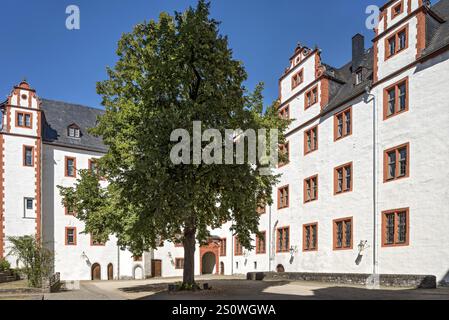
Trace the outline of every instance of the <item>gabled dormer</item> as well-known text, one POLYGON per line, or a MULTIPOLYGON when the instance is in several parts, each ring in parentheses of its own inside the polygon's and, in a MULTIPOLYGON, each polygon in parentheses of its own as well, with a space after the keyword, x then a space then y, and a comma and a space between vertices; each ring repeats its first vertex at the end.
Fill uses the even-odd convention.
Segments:
POLYGON ((67 136, 70 138, 79 139, 81 136, 81 132, 80 127, 75 123, 73 123, 67 127, 67 136))
POLYGON ((376 35, 373 40, 374 44, 374 83, 381 79, 420 59, 423 51, 426 47, 428 41, 429 27, 430 26, 444 22, 431 8, 430 1, 424 0, 391 0, 381 7, 381 11, 379 19, 379 24, 375 31, 376 35))

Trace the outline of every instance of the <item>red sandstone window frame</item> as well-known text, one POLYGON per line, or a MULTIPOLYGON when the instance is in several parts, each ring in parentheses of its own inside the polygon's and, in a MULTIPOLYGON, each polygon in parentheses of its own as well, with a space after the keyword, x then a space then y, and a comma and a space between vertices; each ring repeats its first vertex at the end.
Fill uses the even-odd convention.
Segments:
POLYGON ((304 97, 304 110, 306 110, 310 108, 319 102, 319 98, 318 85, 315 85, 314 87, 305 92, 304 97))
POLYGON ((319 141, 318 125, 315 126, 305 131, 304 132, 304 155, 307 155, 318 150, 319 142, 319 141), (310 134, 310 139, 311 143, 310 144, 310 149, 308 143, 308 138, 310 134))
POLYGON ((386 248, 391 247, 404 247, 410 245, 410 222, 409 207, 405 208, 382 211, 382 247, 386 248), (387 221, 387 216, 393 214, 394 216, 394 238, 393 243, 387 243, 387 232, 388 234, 387 226, 388 228, 387 221), (398 222, 400 214, 405 214, 406 219, 405 232, 406 232, 405 237, 405 242, 399 242, 399 224, 398 222))
POLYGON ((23 161, 22 163, 24 167, 34 167, 35 161, 35 150, 34 146, 24 145, 23 146, 23 161), (26 155, 27 149, 32 151, 31 152, 32 156, 31 157, 31 163, 29 166, 26 162, 26 155))
POLYGON ((407 25, 397 31, 385 39, 385 44, 384 42, 385 48, 385 55, 384 59, 385 61, 391 58, 408 49, 409 43, 409 28, 408 23, 407 25), (400 48, 400 39, 399 35, 404 32, 405 32, 405 37, 406 39, 404 48, 400 48), (395 40, 395 48, 394 53, 391 53, 390 48, 390 44, 391 40, 395 40))
POLYGON ((16 127, 21 128, 32 129, 33 127, 33 114, 29 112, 20 111, 16 111, 15 123, 16 127), (30 124, 28 127, 26 124, 26 116, 29 116, 30 118, 30 124), (19 122, 19 115, 22 115, 23 119, 23 125, 20 125, 19 122))
POLYGON ((409 89, 409 81, 408 76, 402 79, 389 86, 384 89, 383 102, 383 119, 384 121, 409 111, 409 98, 410 94, 409 89), (393 90, 395 91, 395 95, 394 112, 390 115, 388 115, 389 103, 389 93, 393 90), (404 110, 400 110, 400 87, 405 84, 405 88, 406 92, 405 97, 405 106, 404 110))
POLYGON ((95 241, 94 237, 91 233, 90 236, 90 245, 96 247, 103 247, 107 244, 101 242, 95 241))
POLYGON ((234 256, 243 256, 243 247, 239 240, 237 236, 235 236, 234 239, 234 256))
POLYGON ((278 204, 278 210, 289 208, 290 197, 289 190, 289 185, 285 185, 285 186, 278 188, 278 200, 277 198, 278 204), (282 192, 286 191, 286 198, 285 204, 283 200, 281 204, 281 199, 285 196, 282 192))
POLYGON ((404 1, 402 0, 400 2, 395 5, 391 8, 391 20, 392 20, 404 12, 404 1), (397 9, 399 6, 400 8, 399 12, 397 12, 397 9))
POLYGON ((304 82, 304 68, 302 68, 292 76, 291 81, 291 89, 293 90, 299 86, 304 82), (299 77, 299 82, 298 79, 298 75, 299 77))
POLYGON ((318 226, 318 222, 313 222, 315 223, 304 224, 302 230, 303 228, 303 252, 314 252, 318 251, 319 233, 318 226), (312 227, 316 227, 316 239, 315 244, 316 245, 307 247, 307 241, 306 237, 307 233, 306 234, 307 228, 309 228, 310 234, 311 240, 310 238, 310 243, 312 243, 312 227))
POLYGON ((353 230, 354 230, 353 223, 353 217, 348 217, 346 218, 342 218, 333 220, 333 250, 336 251, 352 250, 353 248, 353 237, 354 239, 353 230), (339 223, 343 223, 342 232, 342 244, 340 248, 338 245, 338 241, 337 237, 338 235, 337 228, 339 223), (347 236, 345 227, 347 222, 350 222, 350 237, 351 237, 349 246, 347 246, 347 236))
POLYGON ((227 252, 227 239, 225 238, 221 238, 220 241, 220 256, 222 257, 226 257, 227 253, 226 250, 227 252))
POLYGON ((71 216, 76 217, 77 213, 76 215, 76 211, 69 211, 69 209, 66 205, 64 209, 65 211, 65 215, 67 216, 71 216))
POLYGON ((75 227, 66 227, 65 230, 65 245, 68 246, 76 246, 77 244, 77 228, 75 227), (73 243, 69 243, 68 238, 68 234, 69 230, 73 230, 73 243))
POLYGON ((280 144, 279 147, 279 152, 280 154, 283 153, 287 155, 287 159, 286 162, 279 162, 278 167, 279 168, 281 168, 289 164, 290 162, 290 142, 288 141, 284 144, 280 144))
POLYGON ((178 270, 183 270, 184 268, 184 258, 175 258, 175 269, 178 270))
POLYGON ((334 117, 334 142, 341 140, 352 135, 353 122, 353 118, 352 105, 344 110, 335 114, 334 117), (342 132, 340 136, 339 134, 339 117, 343 118, 342 119, 342 132), (349 114, 349 133, 348 130, 348 124, 346 120, 347 118, 347 114, 349 114))
POLYGON ((353 162, 350 162, 343 165, 334 168, 334 195, 338 195, 348 193, 353 191, 353 176, 354 178, 353 162), (338 189, 338 176, 339 170, 342 170, 342 189, 340 192, 338 189), (350 179, 349 183, 350 185, 348 189, 347 182, 348 168, 350 168, 350 179))
POLYGON ((280 117, 286 120, 289 120, 290 118, 290 105, 286 105, 279 109, 278 113, 280 117))
POLYGON ((263 238, 259 237, 259 235, 256 235, 256 254, 266 254, 266 231, 260 231, 261 234, 263 234, 263 238), (262 245, 263 243, 263 247, 262 245))
POLYGON ((257 208, 256 211, 259 215, 267 214, 266 213, 266 204, 264 203, 260 203, 257 208))
POLYGON ((319 197, 319 191, 318 174, 304 179, 303 192, 304 204, 312 202, 317 201, 319 197), (310 192, 311 196, 309 198, 308 193, 308 183, 310 186, 310 192), (313 192, 312 186, 312 182, 314 182, 314 189, 316 189, 315 195, 313 192))
POLYGON ((388 149, 384 151, 384 163, 383 167, 384 175, 384 183, 386 183, 403 179, 409 178, 410 174, 410 143, 405 143, 388 149), (406 170, 405 175, 400 176, 399 174, 401 165, 400 161, 400 150, 404 149, 405 147, 407 153, 405 161, 406 161, 406 170), (389 177, 389 154, 395 152, 395 177, 389 177))
POLYGON ((291 227, 287 226, 285 227, 281 227, 277 228, 276 237, 276 252, 279 253, 286 253, 290 251, 290 228, 291 227), (281 231, 283 232, 282 247, 280 245, 281 235, 281 231))
POLYGON ((73 157, 65 156, 65 166, 64 171, 65 177, 74 178, 76 178, 76 170, 77 172, 76 165, 76 157, 73 157), (68 168, 68 162, 69 160, 73 160, 73 175, 69 175, 68 168))

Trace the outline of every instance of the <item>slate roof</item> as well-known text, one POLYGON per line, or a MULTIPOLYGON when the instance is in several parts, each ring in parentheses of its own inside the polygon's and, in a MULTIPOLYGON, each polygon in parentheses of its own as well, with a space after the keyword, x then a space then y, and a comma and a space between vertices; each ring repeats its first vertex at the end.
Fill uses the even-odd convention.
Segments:
MULTIPOLYGON (((321 111, 324 113, 335 108, 344 103, 364 93, 366 85, 371 85, 372 81, 373 62, 374 58, 372 47, 364 52, 360 65, 365 69, 364 81, 356 86, 353 79, 355 70, 352 70, 352 61, 340 68, 334 68, 325 64, 327 74, 340 82, 340 84, 330 80, 330 92, 331 96, 328 105, 321 111)), ((449 44, 449 0, 441 0, 432 6, 430 9, 446 22, 441 23, 432 18, 428 17, 426 31, 427 45, 423 52, 423 56, 428 55, 449 44)))
POLYGON ((78 148, 101 152, 106 152, 107 148, 103 143, 101 137, 95 137, 88 132, 88 128, 92 128, 96 126, 98 116, 102 115, 105 111, 80 105, 51 100, 45 99, 41 99, 41 107, 43 111, 43 139, 45 143, 78 148), (67 127, 73 124, 80 126, 80 138, 72 138, 67 135, 67 127))

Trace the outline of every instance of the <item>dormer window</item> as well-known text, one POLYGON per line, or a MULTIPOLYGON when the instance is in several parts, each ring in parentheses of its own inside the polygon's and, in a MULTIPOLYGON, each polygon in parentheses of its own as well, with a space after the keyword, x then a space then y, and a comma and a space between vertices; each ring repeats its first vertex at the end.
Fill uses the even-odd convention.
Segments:
POLYGON ((72 138, 80 138, 80 128, 75 124, 73 124, 68 127, 68 136, 72 138))
POLYGON ((358 85, 363 81, 363 76, 362 69, 360 69, 356 71, 355 78, 355 84, 358 85))

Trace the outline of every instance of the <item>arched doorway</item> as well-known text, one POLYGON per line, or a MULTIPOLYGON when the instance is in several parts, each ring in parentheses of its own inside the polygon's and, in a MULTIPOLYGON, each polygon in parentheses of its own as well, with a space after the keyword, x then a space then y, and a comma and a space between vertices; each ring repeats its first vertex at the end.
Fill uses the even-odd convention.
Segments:
POLYGON ((135 280, 142 280, 143 278, 143 270, 141 266, 139 265, 134 268, 133 276, 135 280))
POLYGON ((101 280, 101 268, 100 264, 96 263, 94 263, 91 268, 91 279, 94 280, 101 280))
POLYGON ((109 265, 108 263, 107 270, 108 276, 108 280, 112 280, 114 279, 113 272, 113 266, 111 262, 109 265))
POLYGON ((278 264, 278 266, 276 268, 276 272, 280 273, 284 273, 285 271, 285 269, 283 265, 282 264, 278 264))
POLYGON ((216 257, 214 253, 212 252, 206 252, 202 257, 202 268, 201 273, 204 274, 213 274, 216 266, 216 257))
POLYGON ((220 275, 225 275, 225 267, 224 262, 220 262, 220 275))

